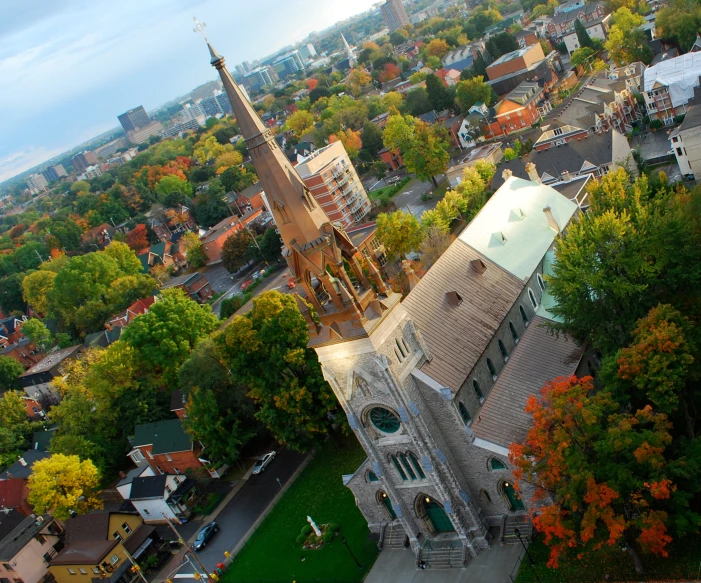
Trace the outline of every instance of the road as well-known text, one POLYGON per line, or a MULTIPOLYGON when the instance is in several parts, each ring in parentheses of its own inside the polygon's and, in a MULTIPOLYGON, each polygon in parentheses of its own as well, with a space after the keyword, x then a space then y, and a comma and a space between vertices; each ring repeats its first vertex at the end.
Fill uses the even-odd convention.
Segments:
POLYGON ((247 482, 219 514, 216 519, 220 527, 219 531, 199 554, 200 559, 208 569, 212 569, 220 562, 224 561, 224 551, 231 551, 261 515, 280 490, 277 478, 283 485, 289 479, 305 458, 302 454, 282 449, 263 474, 251 476, 247 482))

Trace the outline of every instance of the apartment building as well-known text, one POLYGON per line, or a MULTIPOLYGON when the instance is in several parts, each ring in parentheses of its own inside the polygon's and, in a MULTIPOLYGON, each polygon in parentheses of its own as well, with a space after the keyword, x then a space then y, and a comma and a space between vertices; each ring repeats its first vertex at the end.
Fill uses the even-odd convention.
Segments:
POLYGON ((689 101, 694 98, 694 89, 699 86, 699 77, 701 73, 701 52, 691 52, 675 58, 664 60, 646 69, 643 74, 643 85, 642 90, 648 115, 651 120, 660 120, 666 125, 673 125, 675 117, 686 113, 689 101))
POLYGON ((347 228, 353 225, 362 223, 370 211, 371 203, 353 166, 341 142, 334 142, 323 148, 317 150, 298 164, 296 170, 316 200, 329 217, 332 222, 339 222, 347 228))
POLYGON ((403 4, 402 0, 387 0, 381 7, 381 11, 384 19, 390 31, 392 31, 410 24, 410 20, 403 4))

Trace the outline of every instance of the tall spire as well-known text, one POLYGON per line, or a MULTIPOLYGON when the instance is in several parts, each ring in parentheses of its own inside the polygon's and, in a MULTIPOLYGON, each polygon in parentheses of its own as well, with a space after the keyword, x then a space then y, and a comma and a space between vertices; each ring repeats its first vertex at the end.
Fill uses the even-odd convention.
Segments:
POLYGON ((350 60, 354 60, 354 55, 352 50, 343 33, 341 33, 343 43, 346 53, 347 58, 350 60))
MULTIPOLYGON (((333 225, 278 145, 271 132, 264 124, 226 68, 222 57, 205 37, 211 58, 211 63, 218 71, 262 186, 268 200, 285 247, 283 253, 297 281, 306 292, 307 300, 313 305, 323 324, 336 324, 341 333, 357 330, 365 319, 364 310, 373 301, 376 296, 361 266, 357 250, 340 226, 333 225)), ((204 25, 197 22, 196 31, 203 32, 204 25)), ((338 180, 337 176, 331 172, 327 180, 338 180)))

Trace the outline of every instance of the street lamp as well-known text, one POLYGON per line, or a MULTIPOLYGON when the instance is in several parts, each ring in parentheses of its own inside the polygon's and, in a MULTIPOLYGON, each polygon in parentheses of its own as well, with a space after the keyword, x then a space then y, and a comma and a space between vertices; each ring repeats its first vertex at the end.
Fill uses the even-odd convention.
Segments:
POLYGON ((362 566, 358 560, 353 553, 349 546, 345 537, 341 535, 341 541, 347 549, 356 564, 356 565, 358 569, 362 569, 362 566))

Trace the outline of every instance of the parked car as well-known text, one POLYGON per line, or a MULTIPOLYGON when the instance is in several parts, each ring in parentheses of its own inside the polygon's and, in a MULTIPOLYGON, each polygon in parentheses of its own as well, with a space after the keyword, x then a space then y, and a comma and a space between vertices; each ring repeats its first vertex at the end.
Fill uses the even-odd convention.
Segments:
POLYGON ((254 283, 254 280, 252 279, 245 281, 241 286, 242 291, 244 291, 254 283))
POLYGON ((195 551, 199 551, 203 549, 209 541, 219 529, 218 525, 214 520, 203 527, 198 534, 196 539, 193 544, 193 548, 195 551))
POLYGON ((387 179, 386 178, 386 183, 389 185, 395 184, 399 182, 400 182, 401 178, 398 176, 394 176, 387 179))
POLYGON ((262 473, 275 457, 277 452, 271 451, 259 457, 254 464, 252 474, 258 474, 262 473))

